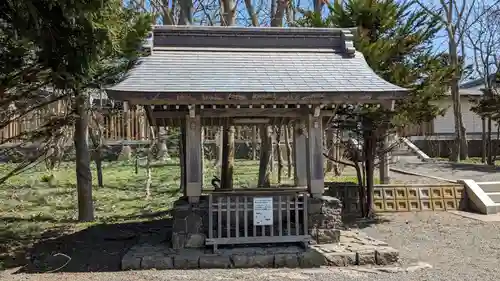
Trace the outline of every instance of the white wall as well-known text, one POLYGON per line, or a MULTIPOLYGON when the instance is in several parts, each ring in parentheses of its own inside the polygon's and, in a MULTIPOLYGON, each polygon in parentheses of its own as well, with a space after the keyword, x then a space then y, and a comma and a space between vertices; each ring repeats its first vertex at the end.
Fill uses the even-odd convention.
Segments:
MULTIPOLYGON (((463 97, 461 102, 462 116, 464 125, 467 133, 482 133, 482 121, 480 117, 469 109, 474 105, 470 102, 468 97, 463 97)), ((445 115, 436 117, 434 121, 434 133, 454 133, 454 123, 452 103, 451 99, 452 98, 439 102, 440 107, 447 109, 445 115)), ((492 130, 496 131, 496 127, 494 124, 492 130)))

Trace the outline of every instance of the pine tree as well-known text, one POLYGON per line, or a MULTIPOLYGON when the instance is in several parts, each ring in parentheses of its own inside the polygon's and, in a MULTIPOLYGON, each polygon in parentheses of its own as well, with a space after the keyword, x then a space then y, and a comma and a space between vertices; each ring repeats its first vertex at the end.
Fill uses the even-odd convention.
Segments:
POLYGON ((89 88, 100 88, 107 84, 115 82, 122 78, 125 72, 132 67, 141 54, 142 42, 151 28, 152 16, 145 14, 140 14, 124 7, 121 0, 50 0, 28 1, 6 0, 0 3, 0 41, 2 62, 6 62, 0 70, 0 99, 2 108, 7 109, 1 117, 0 129, 12 120, 30 112, 39 107, 59 99, 68 99, 71 105, 71 114, 61 117, 57 120, 50 120, 43 127, 45 132, 39 132, 33 137, 38 138, 43 134, 48 138, 63 126, 74 125, 74 139, 76 151, 76 165, 79 218, 80 222, 94 220, 92 196, 92 181, 87 133, 89 124, 89 112, 87 104, 89 88), (39 91, 49 89, 49 94, 39 91), (15 103, 15 110, 8 110, 15 103))
POLYGON ((411 1, 402 3, 392 0, 351 0, 347 1, 337 1, 333 4, 328 5, 329 12, 325 17, 313 12, 304 12, 304 17, 295 24, 299 26, 316 27, 334 27, 347 28, 358 27, 358 33, 355 39, 355 46, 364 56, 368 64, 380 77, 394 84, 412 90, 409 98, 399 101, 394 112, 390 112, 385 109, 362 109, 354 107, 344 112, 336 112, 347 117, 329 126, 347 130, 363 139, 363 157, 358 151, 350 153, 357 156, 353 162, 358 174, 361 179, 359 163, 364 162, 366 174, 365 178, 366 188, 360 181, 360 202, 362 216, 370 216, 374 213, 372 209, 374 181, 373 177, 375 158, 377 154, 384 154, 383 141, 388 129, 394 129, 409 124, 420 124, 434 119, 443 110, 432 102, 442 99, 447 90, 446 81, 451 78, 452 70, 444 63, 443 54, 435 53, 432 49, 432 42, 436 37, 441 28, 439 22, 420 8, 416 3, 411 1), (345 122, 346 118, 354 121, 350 124, 345 122))
POLYGON ((326 17, 310 12, 305 12, 304 17, 297 22, 297 26, 322 27, 358 27, 358 33, 355 40, 355 46, 364 56, 368 64, 379 76, 392 83, 405 88, 411 89, 411 96, 406 100, 400 102, 396 108, 399 125, 414 124, 430 121, 444 111, 432 102, 443 98, 447 90, 446 81, 451 77, 451 71, 442 59, 442 54, 435 52, 432 47, 433 41, 442 27, 438 21, 424 11, 413 1, 402 2, 391 0, 351 0, 347 1, 338 1, 328 6, 329 12, 326 17))

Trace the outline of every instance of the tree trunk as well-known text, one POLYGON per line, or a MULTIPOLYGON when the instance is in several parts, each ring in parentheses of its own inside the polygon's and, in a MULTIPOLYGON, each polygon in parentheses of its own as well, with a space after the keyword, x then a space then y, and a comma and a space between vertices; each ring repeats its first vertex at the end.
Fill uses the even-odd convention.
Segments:
POLYGON ((366 190, 363 181, 363 175, 362 168, 357 159, 355 163, 354 161, 354 167, 356 171, 356 175, 358 182, 358 187, 360 207, 361 217, 365 217, 367 212, 366 207, 367 198, 366 197, 366 190))
POLYGON ((260 154, 259 168, 258 187, 268 187, 270 183, 269 174, 267 171, 270 158, 271 146, 271 140, 269 130, 265 124, 259 128, 260 134, 261 143, 260 154))
POLYGON ((176 2, 177 1, 173 0, 172 6, 170 6, 170 0, 162 0, 161 2, 161 6, 162 14, 161 12, 163 24, 166 25, 174 25, 174 22, 173 9, 169 7, 174 7, 176 6, 176 2))
POLYGON ((490 165, 494 165, 493 156, 493 144, 491 136, 492 134, 492 121, 490 117, 488 117, 488 123, 487 142, 487 164, 490 165))
POLYGON ((313 5, 314 11, 316 14, 320 14, 325 2, 321 0, 313 0, 313 5))
POLYGON ((193 1, 191 0, 180 0, 180 5, 179 20, 178 24, 181 25, 190 25, 192 24, 193 6, 193 1))
POLYGON ((252 26, 258 26, 259 24, 258 20, 257 15, 255 12, 255 10, 252 4, 252 0, 245 0, 245 3, 248 15, 250 17, 252 26))
POLYGON ((283 26, 283 21, 285 13, 286 8, 288 5, 288 0, 271 0, 271 21, 270 19, 271 26, 275 27, 279 27, 283 26))
MULTIPOLYGON (((500 139, 500 123, 497 122, 496 125, 497 125, 496 140, 497 141, 497 143, 496 141, 497 144, 500 139)), ((495 147, 494 151, 493 160, 493 165, 495 165, 497 159, 498 151, 499 147, 497 147, 499 146, 495 147)))
POLYGON ((157 151, 156 158, 156 159, 164 162, 170 160, 170 156, 168 150, 167 142, 169 129, 168 127, 164 127, 163 134, 162 133, 159 127, 158 126, 157 138, 156 142, 157 146, 156 153, 157 151))
POLYGON ((99 152, 97 152, 97 158, 94 160, 97 174, 97 186, 102 187, 100 188, 104 187, 104 180, 102 174, 102 164, 101 153, 99 152))
POLYGON ((273 126, 269 126, 268 128, 270 136, 271 142, 270 153, 270 157, 267 169, 271 175, 272 174, 274 173, 275 163, 275 152, 276 134, 275 129, 273 126))
POLYGON ((257 126, 253 126, 252 129, 252 160, 255 161, 257 160, 257 147, 258 145, 257 126))
POLYGON ((222 163, 221 168, 222 172, 221 181, 221 187, 224 189, 233 189, 233 177, 234 155, 234 126, 224 126, 223 135, 222 163))
POLYGON ((287 162, 287 176, 290 180, 292 178, 293 162, 292 148, 291 139, 291 135, 290 131, 293 127, 285 125, 284 129, 285 137, 284 135, 285 141, 285 146, 287 162))
POLYGON ((75 145, 76 167, 78 202, 78 220, 82 222, 94 221, 94 211, 92 195, 92 175, 90 167, 90 158, 88 142, 89 112, 88 111, 85 96, 77 93, 75 104, 77 116, 75 123, 75 128, 74 141, 75 145))
MULTIPOLYGON (((325 147, 327 148, 329 157, 336 159, 335 157, 336 153, 335 144, 334 131, 331 129, 327 130, 326 131, 326 143, 325 147)), ((335 167, 336 163, 332 161, 327 161, 326 169, 325 170, 325 174, 327 174, 333 172, 335 167)))
POLYGON ((275 131, 276 137, 276 145, 275 143, 276 150, 277 156, 276 154, 277 160, 277 180, 278 184, 281 184, 282 173, 283 167, 283 163, 284 161, 283 156, 280 145, 282 138, 281 139, 282 133, 282 128, 281 126, 277 126, 275 127, 276 133, 275 131))
POLYGON ((216 166, 220 168, 222 164, 223 150, 223 133, 224 129, 221 125, 218 129, 218 131, 216 134, 216 143, 217 149, 216 166))
POLYGON ((234 25, 235 21, 236 11, 236 4, 234 0, 220 0, 221 4, 220 7, 220 11, 221 25, 224 26, 230 26, 234 25))
POLYGON ((465 132, 465 128, 463 124, 461 107, 461 103, 459 91, 460 66, 458 58, 457 43, 454 37, 454 29, 451 25, 452 18, 449 19, 448 34, 449 52, 450 64, 454 70, 454 74, 451 80, 450 85, 450 90, 452 98, 453 104, 454 123, 455 133, 455 142, 454 149, 450 156, 450 160, 456 162, 462 159, 466 159, 468 154, 468 146, 465 132))
POLYGON ((376 140, 372 129, 373 125, 372 122, 366 122, 363 127, 364 143, 364 152, 365 168, 366 178, 365 176, 366 184, 366 197, 365 216, 368 217, 373 214, 373 202, 374 180, 374 173, 375 147, 376 140))
POLYGON ((483 164, 485 164, 487 163, 486 158, 487 160, 487 147, 486 128, 486 121, 485 117, 483 117, 481 118, 482 122, 482 141, 481 160, 483 164))
MULTIPOLYGON (((93 148, 92 157, 96 166, 96 171, 98 183, 98 186, 102 188, 104 186, 103 182, 102 161, 102 145, 103 147, 102 141, 103 143, 102 136, 101 138, 102 134, 101 132, 95 133, 93 128, 89 128, 89 133, 93 148)), ((94 125, 99 126, 99 123, 94 125)))

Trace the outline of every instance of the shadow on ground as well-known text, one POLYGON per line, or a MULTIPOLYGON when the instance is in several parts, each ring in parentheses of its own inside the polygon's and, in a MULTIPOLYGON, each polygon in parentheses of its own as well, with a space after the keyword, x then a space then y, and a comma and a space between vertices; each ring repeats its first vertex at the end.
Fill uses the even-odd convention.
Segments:
POLYGON ((491 166, 482 164, 468 163, 457 163, 441 161, 440 162, 418 163, 405 163, 403 170, 414 170, 419 173, 419 168, 428 168, 432 167, 432 169, 436 169, 441 171, 445 171, 447 170, 455 172, 460 171, 472 172, 487 173, 500 173, 500 166, 491 166))
POLYGON ((59 229, 51 230, 51 233, 44 233, 41 240, 28 250, 17 254, 15 259, 4 261, 3 268, 9 268, 24 266, 16 273, 41 273, 54 271, 59 272, 86 272, 119 271, 121 267, 121 260, 124 254, 134 245, 143 239, 160 242, 165 241, 170 235, 172 224, 171 218, 151 221, 94 225, 80 231, 68 234, 63 234, 68 229, 59 229))
POLYGON ((357 229, 362 229, 378 224, 389 223, 390 221, 389 219, 381 217, 382 216, 376 215, 372 218, 368 218, 360 217, 359 215, 355 215, 349 214, 351 215, 343 215, 342 219, 344 227, 346 228, 357 229))
POLYGON ((480 172, 487 173, 496 173, 500 172, 500 167, 496 166, 491 166, 482 164, 466 163, 449 163, 449 162, 444 164, 444 168, 449 168, 453 170, 463 170, 480 172))

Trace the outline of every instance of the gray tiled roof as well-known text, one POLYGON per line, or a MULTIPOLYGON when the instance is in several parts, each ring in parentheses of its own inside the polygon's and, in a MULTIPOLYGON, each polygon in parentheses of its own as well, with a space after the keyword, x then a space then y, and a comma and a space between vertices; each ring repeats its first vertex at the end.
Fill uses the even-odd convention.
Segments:
MULTIPOLYGON (((405 94, 407 90, 387 82, 373 72, 359 52, 352 52, 348 42, 338 42, 346 39, 338 30, 330 31, 329 37, 325 28, 301 33, 293 30, 276 33, 276 29, 267 29, 259 33, 254 29, 241 36, 228 36, 228 29, 213 29, 226 31, 215 34, 221 38, 233 38, 234 45, 229 48, 216 45, 219 40, 210 39, 199 30, 190 36, 181 33, 189 32, 190 28, 181 28, 179 34, 171 34, 161 28, 162 35, 155 33, 153 54, 144 58, 128 75, 126 79, 108 90, 109 97, 122 99, 125 92, 129 97, 135 93, 293 93, 300 92, 334 94, 339 93, 347 94, 352 93, 394 93, 405 94), (258 36, 260 41, 244 41, 254 43, 250 48, 244 48, 243 40, 247 40, 249 36, 258 36), (266 35, 280 45, 274 49, 264 40, 266 35), (308 43, 305 37, 319 38, 316 43, 308 43), (203 48, 201 42, 208 42, 208 47, 203 48), (331 44, 331 48, 326 48, 325 44, 331 44)), ((234 29, 239 32, 247 29, 234 29)))
POLYGON ((221 49, 217 51, 189 50, 169 50, 157 51, 151 56, 144 58, 140 65, 131 71, 125 80, 111 89, 117 91, 176 92, 292 92, 296 91, 315 92, 367 92, 400 91, 405 89, 393 85, 380 78, 369 68, 361 54, 357 52, 355 58, 346 58, 339 54, 332 51, 310 52, 281 50, 277 52, 271 51, 238 51, 221 49))

